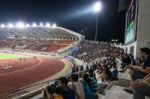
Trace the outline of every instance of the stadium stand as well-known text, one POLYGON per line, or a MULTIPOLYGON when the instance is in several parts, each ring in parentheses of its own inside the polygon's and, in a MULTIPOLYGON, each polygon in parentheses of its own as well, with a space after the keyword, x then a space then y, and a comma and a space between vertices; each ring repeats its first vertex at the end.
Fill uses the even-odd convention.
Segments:
MULTIPOLYGON (((112 95, 114 99, 120 99, 124 97, 124 96, 128 99, 137 99, 136 97, 137 93, 129 94, 126 88, 128 88, 130 84, 130 79, 122 79, 121 76, 125 73, 119 72, 119 69, 124 70, 125 68, 123 67, 127 67, 132 65, 141 64, 142 62, 139 63, 139 59, 135 60, 133 56, 129 54, 124 53, 122 49, 116 47, 109 43, 100 42, 82 41, 78 46, 78 51, 72 53, 73 56, 80 59, 85 64, 84 68, 81 66, 76 66, 72 67, 72 73, 70 76, 63 78, 66 79, 66 82, 69 82, 68 87, 70 87, 74 93, 76 99, 103 99, 112 99, 112 95), (81 90, 81 85, 84 89, 84 91, 82 94, 77 92, 78 88, 81 90), (117 58, 119 58, 121 62, 120 66, 117 66, 117 58), (102 58, 98 61, 93 61, 98 58, 102 58), (89 98, 91 93, 93 97, 89 98), (99 56, 96 54, 93 53, 99 53, 99 56), (116 90, 118 90, 117 94, 116 90), (102 46, 101 48, 99 47, 102 46), (75 86, 75 91, 74 89, 75 86), (86 94, 89 93, 88 95, 86 94), (82 97, 87 97, 85 98, 82 97)), ((62 90, 62 92, 57 92, 57 88, 61 86, 58 86, 56 82, 54 85, 48 86, 48 87, 44 89, 45 97, 49 97, 49 99, 55 99, 55 95, 61 96, 64 99, 72 99, 70 98, 64 98, 65 97, 64 95, 68 93, 64 88, 62 85, 61 88, 63 88, 58 91, 62 90), (55 85, 56 89, 54 88, 52 92, 48 89, 55 85)), ((144 94, 140 97, 145 97, 146 95, 146 99, 149 99, 149 92, 142 93, 140 94, 144 94)), ((148 52, 146 52, 149 58, 149 52, 150 50, 146 48, 143 49, 147 49, 148 52)), ((146 72, 145 75, 146 75, 150 76, 146 72)), ((139 87, 135 87, 135 89, 133 88, 135 90, 139 87)), ((149 90, 147 85, 147 89, 145 90, 149 90)), ((145 99, 143 98, 138 98, 141 99, 145 99)), ((61 79, 57 81, 61 81, 61 79)), ((148 84, 150 83, 145 83, 148 84)))
POLYGON ((0 47, 2 48, 26 50, 41 51, 52 52, 52 51, 56 52, 60 49, 67 47, 70 44, 79 40, 78 36, 76 34, 69 31, 62 28, 57 27, 57 28, 38 27, 29 27, 27 28, 22 28, 24 29, 16 28, 0 28, 0 47))

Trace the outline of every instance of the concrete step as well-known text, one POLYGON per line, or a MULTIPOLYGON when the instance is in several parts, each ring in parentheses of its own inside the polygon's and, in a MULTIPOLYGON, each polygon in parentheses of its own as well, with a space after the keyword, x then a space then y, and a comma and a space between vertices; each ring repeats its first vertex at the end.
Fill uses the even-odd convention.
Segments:
MULTIPOLYGON (((122 87, 114 85, 113 87, 112 85, 112 87, 106 94, 104 99, 133 99, 133 95, 128 93, 123 90, 125 87, 122 87)), ((150 96, 146 96, 145 99, 150 99, 150 96)))
POLYGON ((129 94, 123 90, 125 88, 123 87, 122 87, 114 85, 113 87, 112 85, 112 87, 106 94, 104 99, 132 99, 132 95, 130 94, 129 94))
POLYGON ((27 99, 43 99, 43 95, 42 92, 40 93, 35 95, 27 99))

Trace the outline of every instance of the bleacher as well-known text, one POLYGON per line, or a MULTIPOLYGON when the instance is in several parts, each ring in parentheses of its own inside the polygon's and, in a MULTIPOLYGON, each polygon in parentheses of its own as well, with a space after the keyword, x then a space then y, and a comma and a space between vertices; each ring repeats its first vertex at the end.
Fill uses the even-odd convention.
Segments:
POLYGON ((22 29, 15 27, 17 28, 10 28, 6 27, 4 28, 0 28, 0 48, 14 49, 25 50, 41 51, 50 52, 57 52, 59 50, 64 48, 68 46, 74 42, 79 41, 79 38, 77 32, 76 34, 71 31, 69 31, 66 29, 59 27, 30 27, 22 28, 22 29))

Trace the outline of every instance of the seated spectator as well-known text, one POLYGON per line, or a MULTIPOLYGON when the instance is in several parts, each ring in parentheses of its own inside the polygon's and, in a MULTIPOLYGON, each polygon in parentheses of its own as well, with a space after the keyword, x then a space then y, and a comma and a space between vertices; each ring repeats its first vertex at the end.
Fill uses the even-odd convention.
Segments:
POLYGON ((75 73, 76 71, 75 70, 75 66, 73 66, 72 69, 71 73, 75 73))
POLYGON ((72 88, 75 95, 75 99, 85 99, 85 95, 82 83, 78 81, 78 75, 77 74, 73 74, 71 75, 72 83, 72 88))
MULTIPOLYGON (((141 48, 140 51, 141 49, 140 55, 141 53, 141 57, 142 57, 144 62, 143 65, 144 66, 130 66, 128 67, 132 73, 131 74, 131 79, 133 82, 137 80, 138 79, 142 79, 150 73, 150 49, 148 48, 141 48)), ((130 89, 125 89, 125 91, 132 93, 132 90, 130 89)))
POLYGON ((86 65, 86 71, 89 71, 89 67, 90 66, 86 65))
POLYGON ((111 72, 108 66, 106 65, 105 64, 104 69, 106 75, 106 79, 110 80, 112 76, 111 72))
POLYGON ((83 81, 83 72, 79 72, 78 77, 79 77, 78 81, 82 83, 83 81))
POLYGON ((63 95, 63 99, 75 99, 75 96, 73 90, 68 87, 67 84, 68 86, 68 82, 67 78, 63 77, 62 76, 59 80, 60 82, 60 86, 63 90, 64 91, 63 95))
POLYGON ((84 69, 83 65, 81 65, 80 70, 81 71, 85 70, 84 69))
POLYGON ((110 70, 111 72, 112 80, 118 80, 118 71, 115 64, 113 64, 110 70))
POLYGON ((97 70, 95 70, 95 76, 97 80, 98 84, 102 82, 100 72, 97 68, 97 70))
POLYGON ((101 75, 100 73, 101 83, 104 83, 106 79, 106 75, 105 71, 102 71, 101 75))
POLYGON ((149 75, 148 75, 144 78, 140 80, 137 80, 131 83, 131 87, 134 91, 133 95, 133 99, 145 99, 145 96, 150 96, 150 72, 149 75))
POLYGON ((122 60, 121 68, 122 70, 120 71, 124 71, 124 68, 130 64, 131 64, 131 62, 130 57, 126 54, 124 55, 123 56, 121 60, 122 60))
POLYGON ((133 55, 130 55, 131 64, 134 65, 136 65, 136 62, 133 55))
POLYGON ((98 99, 99 98, 98 93, 99 95, 99 86, 97 82, 97 79, 96 78, 93 70, 89 70, 90 79, 90 83, 91 85, 94 98, 94 99, 98 99))
POLYGON ((47 86, 43 91, 43 95, 45 98, 52 99, 53 97, 53 93, 55 92, 56 86, 57 85, 52 84, 51 86, 47 86))
POLYGON ((148 48, 141 48, 140 50, 142 51, 140 52, 142 59, 143 57, 144 62, 143 66, 131 66, 129 67, 133 72, 131 76, 131 77, 134 82, 135 80, 144 78, 149 72, 150 74, 150 49, 148 48))
POLYGON ((84 91, 85 95, 85 99, 94 99, 93 96, 91 87, 89 75, 88 75, 86 72, 83 76, 84 81, 83 82, 84 91))
MULTIPOLYGON (((64 93, 65 93, 64 90, 61 87, 58 87, 55 90, 51 98, 50 99, 66 99, 64 96, 64 93)), ((69 99, 67 98, 67 99, 69 99)))

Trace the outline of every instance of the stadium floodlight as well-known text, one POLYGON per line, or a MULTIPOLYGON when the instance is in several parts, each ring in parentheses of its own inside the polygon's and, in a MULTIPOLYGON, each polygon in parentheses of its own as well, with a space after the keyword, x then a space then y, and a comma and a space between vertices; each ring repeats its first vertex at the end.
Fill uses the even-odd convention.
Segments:
POLYGON ((93 11, 96 13, 100 12, 102 10, 102 6, 101 2, 96 2, 93 6, 93 11))
POLYGON ((30 25, 28 24, 26 24, 26 27, 30 27, 30 25))
POLYGON ((97 12, 96 23, 96 28, 95 41, 97 41, 97 37, 98 29, 98 23, 99 17, 99 13, 102 9, 102 5, 101 2, 96 2, 93 6, 93 10, 96 14, 97 12))
POLYGON ((32 26, 35 27, 38 25, 35 23, 33 23, 32 26))
POLYGON ((0 27, 4 28, 5 26, 5 24, 1 24, 2 25, 0 27))
POLYGON ((40 24, 41 28, 43 25, 42 21, 40 24))
POLYGON ((54 28, 58 26, 55 24, 52 25, 53 29, 54 28))
POLYGON ((8 28, 13 28, 15 26, 11 23, 9 23, 8 26, 8 28))
POLYGON ((46 23, 46 27, 50 27, 50 23, 46 23))
POLYGON ((24 28, 25 26, 26 25, 22 22, 18 22, 16 26, 16 27, 20 28, 24 28))

